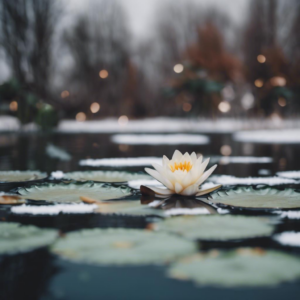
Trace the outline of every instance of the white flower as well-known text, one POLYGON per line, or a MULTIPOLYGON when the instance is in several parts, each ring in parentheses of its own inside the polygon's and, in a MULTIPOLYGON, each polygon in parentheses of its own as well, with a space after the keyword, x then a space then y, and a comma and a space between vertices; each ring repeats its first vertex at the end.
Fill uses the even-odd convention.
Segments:
POLYGON ((153 187, 146 187, 152 190, 156 194, 166 196, 174 194, 178 194, 186 196, 193 196, 191 195, 200 196, 209 193, 221 187, 220 185, 207 189, 199 189, 199 187, 213 172, 218 165, 215 165, 205 172, 204 172, 209 162, 209 158, 202 162, 202 155, 198 159, 194 151, 190 156, 187 152, 183 155, 180 151, 176 150, 173 155, 172 160, 169 160, 165 155, 163 158, 163 165, 156 164, 152 164, 155 170, 147 168, 145 168, 145 171, 168 188, 164 189, 153 187))

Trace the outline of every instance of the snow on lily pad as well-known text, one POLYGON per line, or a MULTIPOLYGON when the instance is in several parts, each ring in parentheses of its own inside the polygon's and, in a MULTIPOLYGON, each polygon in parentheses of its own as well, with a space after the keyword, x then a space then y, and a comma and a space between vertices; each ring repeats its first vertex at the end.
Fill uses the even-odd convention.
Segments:
POLYGON ((114 199, 121 198, 126 196, 131 195, 131 188, 124 186, 118 186, 116 187, 108 184, 102 183, 85 182, 83 183, 65 183, 46 183, 38 185, 34 185, 27 188, 26 187, 18 189, 18 193, 24 198, 32 200, 44 200, 52 202, 61 202, 63 203, 80 202, 82 198, 86 198, 92 200, 96 200, 91 202, 114 199))
POLYGON ((300 179, 300 171, 284 171, 282 172, 278 172, 275 174, 281 177, 288 178, 296 179, 300 179))
POLYGON ((193 280, 197 285, 204 286, 208 285, 213 286, 229 288, 236 287, 247 287, 274 286, 280 283, 294 280, 300 278, 300 258, 277 251, 265 251, 259 248, 241 248, 236 250, 227 252, 221 252, 214 250, 205 254, 197 254, 193 256, 187 257, 173 264, 168 271, 168 275, 173 278, 183 280, 193 280))
POLYGON ((276 185, 293 184, 297 184, 300 182, 293 179, 284 178, 276 177, 244 177, 244 178, 227 175, 214 175, 216 176, 211 176, 208 180, 214 183, 221 184, 226 186, 233 185, 267 185, 272 186, 276 185))
POLYGON ((47 174, 39 171, 0 171, 0 182, 2 183, 19 182, 32 181, 46 178, 47 176, 47 174))
POLYGON ((155 232, 146 230, 128 229, 97 229, 87 229, 69 233, 63 238, 57 241, 52 248, 53 252, 69 260, 76 262, 98 265, 143 265, 167 263, 182 256, 192 254, 196 252, 197 248, 196 244, 183 238, 163 232, 155 232))
MULTIPOLYGON (((271 188, 255 189, 251 187, 240 187, 240 188, 217 192, 213 194, 208 198, 210 203, 218 204, 222 204, 234 207, 244 208, 259 209, 291 209, 300 208, 300 193, 299 193, 292 189, 276 190, 278 189, 271 188)), ((200 199, 204 201, 206 199, 200 199)))
POLYGON ((300 247, 300 232, 284 232, 274 236, 274 240, 281 244, 285 246, 289 246, 300 247))
POLYGON ((269 225, 266 219, 256 217, 236 216, 226 215, 222 216, 218 215, 209 215, 207 216, 183 216, 166 219, 157 225, 160 230, 176 233, 193 240, 214 241, 227 241, 251 238, 266 237, 271 235, 273 231, 273 227, 269 225))
POLYGON ((30 251, 37 248, 48 246, 54 242, 58 235, 57 230, 47 229, 41 229, 35 226, 29 225, 22 225, 18 223, 0 222, 0 255, 7 254, 12 254, 20 252, 25 252, 30 251))
POLYGON ((99 182, 125 182, 133 180, 147 180, 151 179, 151 177, 145 174, 137 173, 133 173, 125 171, 83 171, 81 172, 75 172, 65 173, 64 176, 66 178, 75 180, 80 181, 87 181, 89 180, 99 182))

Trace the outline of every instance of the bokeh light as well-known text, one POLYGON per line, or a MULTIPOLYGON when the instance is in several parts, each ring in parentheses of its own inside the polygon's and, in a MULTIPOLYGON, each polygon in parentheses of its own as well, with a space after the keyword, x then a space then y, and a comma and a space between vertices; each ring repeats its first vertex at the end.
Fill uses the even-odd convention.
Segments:
POLYGON ((223 101, 219 103, 218 108, 222 113, 227 113, 229 110, 230 112, 231 106, 228 102, 224 101, 223 101))
POLYGON ((183 72, 184 68, 185 67, 181 64, 176 64, 173 69, 175 73, 179 73, 183 72))
POLYGON ((284 77, 278 76, 274 76, 276 77, 272 77, 270 80, 270 81, 273 87, 274 86, 278 86, 282 87, 286 85, 286 79, 284 77))
POLYGON ((255 102, 255 99, 253 94, 249 92, 244 94, 241 100, 241 104, 244 109, 247 110, 253 107, 255 102))
POLYGON ((96 102, 95 102, 90 105, 90 109, 92 113, 97 113, 100 109, 100 104, 96 102))
POLYGON ((70 95, 69 91, 67 90, 65 90, 61 92, 61 98, 64 98, 62 99, 69 97, 70 95))
POLYGON ((260 63, 265 63, 266 61, 266 57, 263 55, 261 54, 257 56, 257 61, 260 63))
POLYGON ((129 145, 124 144, 120 144, 119 147, 118 147, 121 152, 125 152, 128 151, 129 147, 129 145))
POLYGON ((285 107, 287 103, 286 104, 286 99, 282 97, 281 96, 278 100, 278 103, 281 107, 285 107))
POLYGON ((259 88, 261 88, 264 84, 263 80, 261 79, 257 79, 254 81, 254 85, 259 88))
POLYGON ((17 101, 12 101, 11 103, 10 101, 9 107, 10 111, 14 112, 18 110, 18 105, 17 101))
POLYGON ((107 78, 109 74, 107 70, 104 69, 99 72, 99 77, 103 79, 107 78))
POLYGON ((76 121, 80 122, 84 122, 86 119, 86 114, 84 112, 80 112, 76 114, 76 121))
POLYGON ((230 146, 228 145, 223 145, 220 149, 220 153, 224 156, 229 156, 232 152, 232 150, 230 146))
POLYGON ((125 115, 123 115, 119 117, 118 121, 119 125, 123 127, 124 126, 126 126, 129 120, 127 116, 125 115))
POLYGON ((183 111, 188 112, 192 109, 192 105, 189 103, 184 103, 182 106, 183 111))

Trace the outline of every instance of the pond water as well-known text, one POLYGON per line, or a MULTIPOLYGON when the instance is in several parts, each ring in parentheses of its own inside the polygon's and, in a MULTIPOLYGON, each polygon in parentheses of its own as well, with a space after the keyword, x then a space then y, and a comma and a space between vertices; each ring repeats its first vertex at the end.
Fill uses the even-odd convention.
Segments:
MULTIPOLYGON (((43 248, 21 254, 0 256, 0 299, 100 299, 217 299, 221 298, 240 299, 281 299, 285 297, 296 300, 300 290, 300 280, 296 279, 266 287, 216 287, 208 285, 197 286, 191 280, 183 281, 167 277, 165 266, 101 266, 91 265, 80 262, 75 263, 62 259, 43 248)), ((120 145, 111 141, 111 134, 70 134, 48 133, 0 134, 0 170, 38 170, 49 173, 58 170, 65 172, 84 170, 112 170, 110 166, 100 167, 79 166, 79 161, 86 159, 133 157, 160 157, 164 155, 171 157, 175 149, 185 152, 201 153, 206 157, 211 157, 218 161, 222 153, 235 157, 246 156, 271 158, 266 162, 238 163, 222 159, 214 174, 230 175, 240 177, 255 177, 274 176, 278 171, 293 170, 300 170, 300 161, 298 157, 300 150, 300 144, 265 144, 234 141, 231 134, 206 134, 210 139, 210 143, 203 145, 120 145), (46 150, 49 145, 61 148, 70 155, 70 159, 51 156, 46 150)), ((61 235, 84 228, 143 228, 160 217, 125 216, 93 214, 62 214, 51 216, 11 214, 8 206, 0 206, 0 221, 16 222, 35 225, 41 228, 58 228, 61 235)), ((203 244, 203 250, 222 249, 233 249, 237 247, 260 247, 266 250, 273 249, 300 257, 300 248, 282 246, 270 239, 254 239, 247 242, 221 243, 208 242, 203 244)), ((300 231, 300 220, 275 220, 275 233, 287 231, 300 231)), ((114 169, 136 171, 143 171, 143 165, 133 167, 119 167, 114 169)), ((300 189, 300 184, 288 184, 274 188, 290 187, 296 189, 300 189)), ((141 195, 137 194, 131 198, 139 200, 141 195)), ((233 213, 248 214, 248 212, 238 212, 233 213)))

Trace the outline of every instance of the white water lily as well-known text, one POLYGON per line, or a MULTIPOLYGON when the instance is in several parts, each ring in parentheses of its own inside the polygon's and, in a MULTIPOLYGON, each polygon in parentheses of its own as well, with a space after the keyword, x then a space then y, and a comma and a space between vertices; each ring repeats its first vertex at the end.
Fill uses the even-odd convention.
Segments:
POLYGON ((155 187, 146 187, 152 190, 156 194, 162 196, 168 196, 174 194, 178 194, 186 196, 200 196, 211 192, 221 187, 220 185, 207 189, 198 188, 213 172, 218 165, 215 165, 205 172, 205 170, 209 162, 209 158, 202 162, 203 158, 201 155, 198 159, 195 151, 191 155, 187 153, 183 155, 180 151, 176 150, 173 155, 172 159, 170 160, 165 156, 163 156, 162 166, 155 163, 152 164, 155 169, 145 168, 145 171, 150 175, 167 187, 167 189, 163 189, 155 187))

